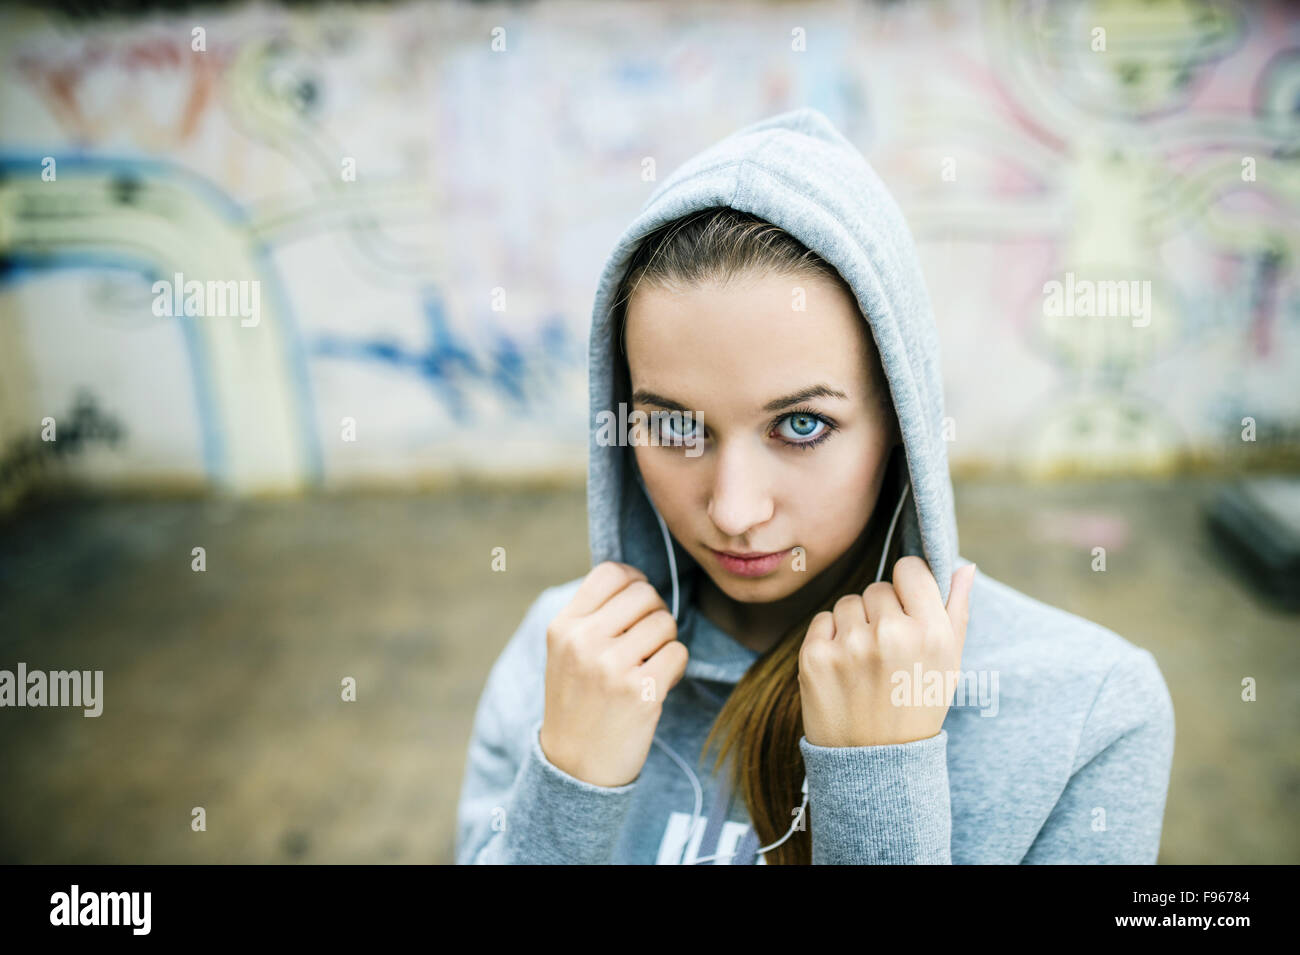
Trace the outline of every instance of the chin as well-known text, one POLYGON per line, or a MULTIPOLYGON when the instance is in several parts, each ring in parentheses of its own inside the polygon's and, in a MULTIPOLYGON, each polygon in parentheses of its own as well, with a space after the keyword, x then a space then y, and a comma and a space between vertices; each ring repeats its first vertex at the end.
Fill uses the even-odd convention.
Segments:
POLYGON ((713 582, 726 596, 740 603, 770 603, 784 598, 797 591, 803 582, 790 580, 792 572, 783 569, 761 578, 745 579, 724 573, 719 575, 709 575, 713 582))

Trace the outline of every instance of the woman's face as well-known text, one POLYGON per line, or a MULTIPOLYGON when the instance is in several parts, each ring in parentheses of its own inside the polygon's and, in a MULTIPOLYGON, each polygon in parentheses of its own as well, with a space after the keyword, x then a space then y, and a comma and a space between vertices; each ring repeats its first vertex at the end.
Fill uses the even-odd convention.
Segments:
POLYGON ((675 425, 690 441, 703 440, 697 448, 640 444, 633 449, 645 484, 675 539, 694 557, 721 591, 736 601, 766 603, 794 594, 847 551, 861 535, 874 511, 890 450, 898 439, 886 382, 874 380, 870 331, 845 291, 829 278, 751 274, 734 279, 729 287, 703 286, 676 291, 640 286, 628 303, 626 341, 632 391, 631 409, 647 413, 689 411, 695 416, 675 425), (718 552, 775 554, 765 561, 731 561, 718 552), (804 289, 806 310, 795 310, 796 289, 804 289), (838 394, 806 394, 812 388, 838 394))

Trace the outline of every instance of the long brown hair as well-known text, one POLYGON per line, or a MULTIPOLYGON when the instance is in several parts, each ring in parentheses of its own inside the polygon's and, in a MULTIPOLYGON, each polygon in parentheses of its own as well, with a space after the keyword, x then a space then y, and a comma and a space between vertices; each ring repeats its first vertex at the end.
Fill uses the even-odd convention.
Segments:
MULTIPOLYGON (((732 789, 743 798, 761 846, 771 844, 786 834, 801 803, 804 766, 798 743, 803 731, 797 664, 804 635, 816 613, 831 609, 840 596, 864 591, 874 580, 893 510, 906 482, 906 464, 901 442, 894 443, 875 511, 854 548, 856 555, 822 602, 787 630, 767 651, 754 661, 725 702, 702 748, 701 764, 712 746, 718 745, 714 773, 731 754, 732 789)), ((634 252, 614 298, 612 330, 615 344, 615 401, 626 400, 631 386, 624 341, 628 300, 642 282, 666 288, 721 282, 750 273, 825 277, 839 284, 856 303, 852 290, 832 266, 784 230, 760 218, 726 207, 715 207, 690 214, 662 226, 645 236, 634 252)), ((806 816, 802 828, 764 857, 767 864, 811 864, 811 829, 806 816)), ((883 415, 887 415, 897 437, 897 422, 873 338, 863 319, 883 415)), ((902 531, 896 527, 882 578, 887 580, 902 552, 902 531)))

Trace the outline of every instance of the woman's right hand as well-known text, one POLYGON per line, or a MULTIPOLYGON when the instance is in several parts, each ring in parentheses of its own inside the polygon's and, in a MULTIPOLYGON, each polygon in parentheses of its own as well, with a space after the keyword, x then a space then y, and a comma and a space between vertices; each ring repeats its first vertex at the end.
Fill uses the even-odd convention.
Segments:
POLYGON ((616 787, 635 781, 647 759, 666 694, 684 675, 689 652, 678 640, 676 621, 643 573, 630 565, 607 561, 591 569, 571 600, 548 625, 544 716, 539 738, 543 752, 550 763, 573 777, 597 786, 616 787))

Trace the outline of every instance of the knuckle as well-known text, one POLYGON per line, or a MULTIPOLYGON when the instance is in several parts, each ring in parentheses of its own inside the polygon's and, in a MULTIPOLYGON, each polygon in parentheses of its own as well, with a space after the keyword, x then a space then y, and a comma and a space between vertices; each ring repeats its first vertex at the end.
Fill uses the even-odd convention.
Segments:
POLYGON ((583 640, 589 629, 589 618, 582 618, 568 622, 564 629, 564 634, 560 643, 576 648, 583 640))
POLYGON ((907 651, 912 641, 913 635, 906 621, 896 616, 887 616, 877 622, 875 634, 875 642, 879 647, 879 651, 883 656, 888 657, 907 651))
POLYGON ((838 598, 834 605, 833 613, 839 613, 856 609, 862 605, 862 597, 857 594, 848 594, 838 598))
POLYGON ((602 579, 608 577, 612 577, 619 573, 618 565, 612 561, 603 561, 595 566, 590 572, 589 577, 602 579))
POLYGON ((600 563, 594 568, 589 576, 596 578, 600 583, 612 587, 620 587, 626 584, 634 578, 629 568, 625 565, 611 560, 607 560, 600 563))
POLYGON ((828 611, 822 611, 814 615, 810 623, 807 635, 819 637, 828 637, 832 635, 834 631, 834 618, 832 613, 828 611))
POLYGON ((555 651, 563 649, 569 641, 571 629, 567 622, 557 618, 548 625, 546 633, 548 650, 555 651))
POLYGON ((639 599, 653 599, 658 602, 663 603, 656 588, 647 581, 636 578, 626 588, 627 591, 633 594, 639 599))
POLYGON ((869 627, 855 625, 839 638, 844 641, 844 649, 857 660, 865 659, 870 655, 875 643, 871 636, 869 627))
POLYGON ((878 638, 883 641, 889 641, 899 639, 906 635, 906 621, 897 614, 886 614, 877 620, 875 624, 875 632, 878 638))
POLYGON ((799 659, 800 668, 816 671, 824 670, 830 666, 834 656, 833 649, 829 642, 819 641, 811 643, 805 643, 800 652, 799 659))
POLYGON ((924 572, 928 573, 928 565, 919 556, 913 555, 905 555, 898 560, 894 566, 894 571, 895 575, 901 574, 906 575, 913 575, 924 572))
POLYGON ((635 581, 643 581, 643 575, 635 568, 630 565, 623 563, 614 563, 613 565, 616 569, 622 580, 628 583, 635 581))

